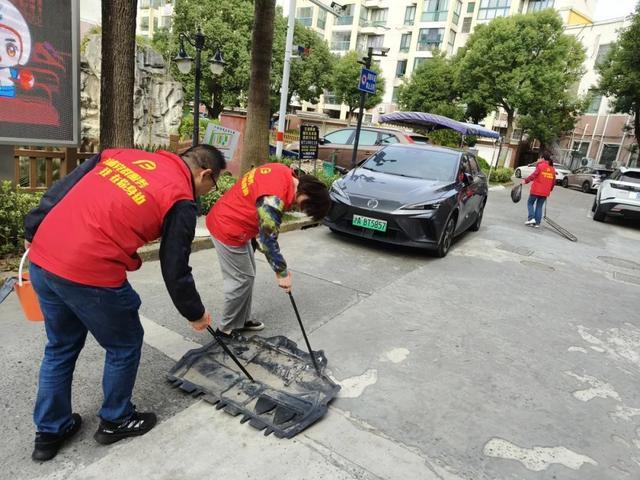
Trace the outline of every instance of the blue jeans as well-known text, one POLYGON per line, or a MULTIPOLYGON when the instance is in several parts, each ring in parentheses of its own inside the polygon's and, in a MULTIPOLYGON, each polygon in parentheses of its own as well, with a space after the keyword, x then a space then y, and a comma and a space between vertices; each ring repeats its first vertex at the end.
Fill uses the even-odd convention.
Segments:
POLYGON ((543 209, 546 199, 546 197, 534 195, 530 195, 528 199, 528 220, 535 219, 537 225, 541 224, 543 213, 543 209))
POLYGON ((45 319, 44 323, 48 340, 40 369, 38 392, 34 412, 34 422, 39 432, 60 433, 72 424, 71 387, 76 360, 85 343, 87 332, 91 333, 97 341, 106 351, 102 385, 104 398, 99 415, 104 421, 117 422, 127 419, 133 412, 131 398, 139 363, 144 332, 138 314, 140 298, 127 281, 119 288, 102 288, 87 286, 67 281, 50 273, 32 263, 30 270, 30 278, 37 295, 45 319))

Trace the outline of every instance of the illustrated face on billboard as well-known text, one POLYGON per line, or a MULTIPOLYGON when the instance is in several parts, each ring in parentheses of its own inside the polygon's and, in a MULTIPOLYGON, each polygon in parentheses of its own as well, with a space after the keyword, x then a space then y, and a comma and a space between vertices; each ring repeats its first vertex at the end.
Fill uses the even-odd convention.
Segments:
POLYGON ((77 31, 78 23, 78 0, 0 0, 0 142, 5 144, 68 145, 78 143, 79 119, 77 31))

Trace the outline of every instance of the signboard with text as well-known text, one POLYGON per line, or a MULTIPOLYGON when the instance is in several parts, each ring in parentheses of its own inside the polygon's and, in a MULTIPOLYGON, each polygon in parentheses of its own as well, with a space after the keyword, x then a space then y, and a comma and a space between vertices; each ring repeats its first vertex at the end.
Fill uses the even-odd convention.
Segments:
POLYGON ((318 158, 319 130, 317 126, 307 125, 302 125, 300 128, 299 155, 299 160, 310 160, 318 158))
POLYGON ((78 145, 80 141, 79 49, 79 0, 0 0, 0 144, 19 145, 78 145))
POLYGON ((375 94, 376 90, 376 86, 377 74, 373 71, 362 67, 358 89, 360 91, 371 94, 375 94))
POLYGON ((203 143, 205 143, 213 146, 220 150, 224 157, 227 163, 231 163, 238 144, 240 136, 240 132, 218 125, 211 124, 210 122, 205 133, 203 143))

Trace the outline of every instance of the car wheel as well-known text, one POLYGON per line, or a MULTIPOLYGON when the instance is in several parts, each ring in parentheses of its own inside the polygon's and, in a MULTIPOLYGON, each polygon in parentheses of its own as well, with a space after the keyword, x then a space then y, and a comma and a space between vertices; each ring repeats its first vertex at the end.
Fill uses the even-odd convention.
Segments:
POLYGON ((480 228, 483 217, 484 207, 485 209, 486 202, 483 202, 482 206, 481 206, 477 216, 477 218, 473 225, 469 228, 469 230, 475 232, 479 230, 480 228))
POLYGON ((456 219, 453 215, 448 221, 443 232, 439 243, 436 250, 436 255, 441 258, 446 256, 451 246, 453 239, 455 229, 456 219))
POLYGON ((522 178, 521 170, 520 169, 516 169, 515 172, 515 177, 518 178, 522 178))
POLYGON ((582 192, 587 193, 589 193, 591 190, 591 185, 588 181, 584 181, 582 185, 582 192))
POLYGON ((594 205, 595 207, 593 213, 593 219, 596 221, 600 222, 604 222, 606 217, 606 214, 599 209, 597 205, 596 206, 594 201, 594 205))
POLYGON ((564 188, 568 188, 569 184, 568 178, 566 176, 562 181, 562 185, 564 188))

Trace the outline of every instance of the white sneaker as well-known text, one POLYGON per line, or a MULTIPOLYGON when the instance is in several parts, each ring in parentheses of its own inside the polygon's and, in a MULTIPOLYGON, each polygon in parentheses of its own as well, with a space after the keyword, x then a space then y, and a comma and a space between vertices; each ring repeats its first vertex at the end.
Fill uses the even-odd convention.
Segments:
POLYGON ((540 228, 540 224, 535 223, 535 220, 533 224, 530 225, 534 228, 540 228))
POLYGON ((534 225, 536 223, 535 220, 536 219, 530 219, 532 220, 528 220, 524 222, 525 225, 530 226, 534 225))

